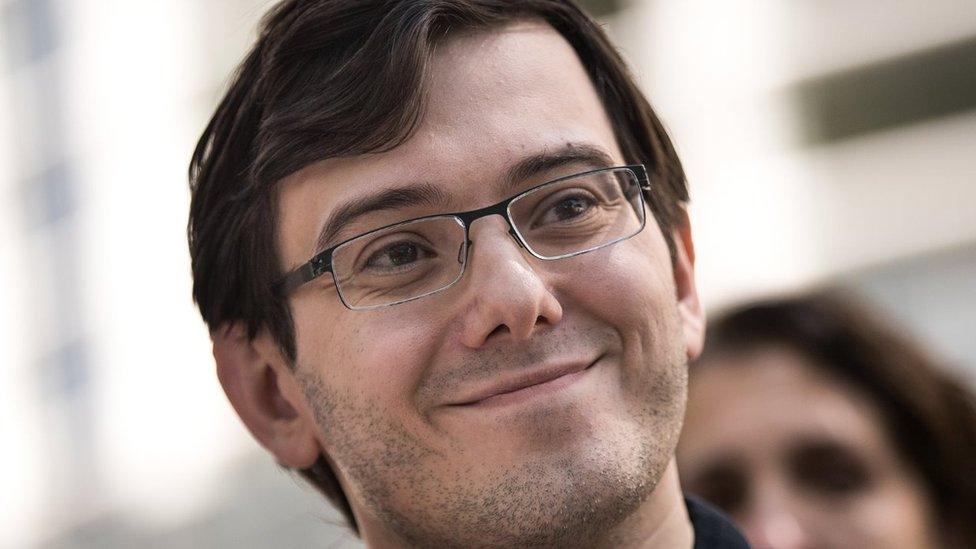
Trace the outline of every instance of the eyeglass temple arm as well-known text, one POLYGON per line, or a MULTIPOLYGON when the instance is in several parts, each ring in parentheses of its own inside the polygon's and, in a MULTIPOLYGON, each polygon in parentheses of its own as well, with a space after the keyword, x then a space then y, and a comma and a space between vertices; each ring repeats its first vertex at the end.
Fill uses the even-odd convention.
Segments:
POLYGON ((645 191, 650 192, 651 190, 649 179, 645 165, 641 164, 636 164, 624 166, 635 174, 638 180, 638 186, 645 191))
POLYGON ((289 295, 298 288, 310 281, 320 276, 326 272, 330 271, 330 258, 323 257, 324 253, 314 257, 308 262, 285 275, 276 285, 276 290, 280 295, 285 296, 289 295))

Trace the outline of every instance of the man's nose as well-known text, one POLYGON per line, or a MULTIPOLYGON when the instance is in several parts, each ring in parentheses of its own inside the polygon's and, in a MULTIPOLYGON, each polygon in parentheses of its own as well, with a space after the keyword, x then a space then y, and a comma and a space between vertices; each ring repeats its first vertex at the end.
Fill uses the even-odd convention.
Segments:
POLYGON ((518 244, 504 219, 499 216, 492 216, 476 222, 470 229, 471 245, 469 249, 463 282, 462 343, 471 348, 479 348, 492 339, 509 337, 517 341, 529 339, 538 326, 557 324, 562 316, 562 307, 537 270, 540 266, 518 244))

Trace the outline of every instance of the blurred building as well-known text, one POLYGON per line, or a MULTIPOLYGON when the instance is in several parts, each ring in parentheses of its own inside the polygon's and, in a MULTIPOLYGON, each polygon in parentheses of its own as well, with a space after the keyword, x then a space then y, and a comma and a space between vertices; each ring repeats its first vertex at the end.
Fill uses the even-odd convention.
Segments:
MULTIPOLYGON (((268 2, 257 0, 184 0, 112 2, 101 0, 0 0, 0 303, 0 487, 0 547, 336 547, 354 545, 319 497, 275 466, 242 428, 216 384, 206 331, 191 301, 185 227, 188 198, 186 168, 192 148, 268 2)), ((976 366, 976 161, 976 4, 968 0, 751 1, 593 1, 675 139, 691 180, 700 290, 709 308, 744 298, 829 282, 865 291, 970 377, 976 366)))
POLYGON ((691 211, 698 254, 698 279, 705 303, 712 308, 750 297, 830 282, 854 287, 879 301, 905 325, 921 334, 970 377, 976 364, 976 345, 968 335, 976 324, 976 126, 976 4, 967 0, 908 1, 862 0, 856 2, 747 0, 724 2, 634 1, 611 21, 611 29, 634 64, 646 92, 670 128, 689 175, 693 200, 691 211))
POLYGON ((0 0, 0 198, 2 277, 0 285, 0 431, 4 450, 0 455, 0 547, 269 546, 277 539, 285 546, 305 547, 342 538, 331 511, 257 449, 224 399, 215 378, 206 331, 190 299, 190 276, 185 234, 188 199, 186 171, 190 153, 228 75, 253 36, 257 18, 267 9, 261 2, 180 0, 121 2, 66 0, 0 0))

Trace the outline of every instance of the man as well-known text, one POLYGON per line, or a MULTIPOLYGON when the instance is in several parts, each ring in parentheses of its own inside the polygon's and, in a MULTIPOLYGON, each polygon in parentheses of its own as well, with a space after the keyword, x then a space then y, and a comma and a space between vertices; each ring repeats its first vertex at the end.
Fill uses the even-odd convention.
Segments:
POLYGON ((673 457, 686 397, 686 362, 702 348, 703 316, 693 281, 693 246, 682 202, 687 196, 683 174, 667 136, 602 32, 571 3, 560 0, 489 0, 369 1, 284 1, 272 13, 198 145, 191 166, 192 201, 189 231, 196 299, 212 333, 218 376, 233 406, 258 441, 283 465, 299 470, 337 505, 368 546, 546 546, 737 547, 745 544, 725 520, 681 495, 673 457))

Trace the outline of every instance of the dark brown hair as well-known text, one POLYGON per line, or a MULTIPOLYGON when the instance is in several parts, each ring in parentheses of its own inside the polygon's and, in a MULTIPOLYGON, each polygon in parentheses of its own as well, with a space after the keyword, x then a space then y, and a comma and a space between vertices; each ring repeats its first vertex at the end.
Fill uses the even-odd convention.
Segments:
MULTIPOLYGON (((648 200, 673 254, 672 227, 684 219, 679 208, 688 197, 684 173, 667 134, 601 28, 569 0, 286 0, 277 5, 263 20, 257 42, 245 58, 198 143, 189 168, 191 199, 188 235, 192 263, 194 299, 211 331, 231 322, 244 322, 252 339, 262 327, 274 337, 286 358, 294 363, 297 353, 289 304, 272 290, 273 282, 281 275, 275 242, 277 181, 318 160, 390 150, 407 139, 423 114, 429 60, 437 43, 460 29, 489 27, 524 18, 541 18, 559 32, 578 54, 605 108, 627 163, 646 163, 653 187, 648 200)), ((314 467, 302 472, 345 514, 351 526, 356 529, 346 498, 326 461, 322 457, 314 467)))
POLYGON ((885 423, 884 428, 906 462, 918 472, 930 494, 948 547, 968 547, 976 538, 976 523, 972 520, 976 507, 976 401, 966 386, 942 368, 918 345, 853 296, 835 291, 824 291, 799 297, 774 299, 752 303, 730 311, 711 323, 704 353, 691 369, 692 375, 715 357, 745 354, 763 346, 782 345, 810 359, 810 363, 858 390, 880 411, 885 423))

